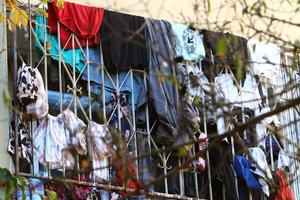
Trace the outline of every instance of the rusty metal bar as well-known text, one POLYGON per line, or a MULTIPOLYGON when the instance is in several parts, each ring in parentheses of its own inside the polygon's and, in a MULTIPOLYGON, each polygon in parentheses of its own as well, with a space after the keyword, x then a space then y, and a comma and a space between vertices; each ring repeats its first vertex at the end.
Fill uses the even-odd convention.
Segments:
MULTIPOLYGON (((17 87, 17 75, 18 71, 17 60, 17 29, 15 28, 13 32, 13 47, 12 51, 13 55, 13 74, 14 72, 13 81, 14 82, 13 97, 14 99, 13 106, 17 108, 17 101, 16 103, 17 98, 16 89, 15 87, 17 87)), ((19 155, 18 150, 19 144, 18 137, 19 139, 18 132, 17 114, 17 110, 15 110, 13 111, 14 117, 14 124, 15 128, 14 133, 15 147, 14 151, 15 155, 15 172, 18 173, 19 171, 19 155)))
MULTIPOLYGON (((43 180, 50 181, 54 181, 66 183, 76 184, 84 186, 90 186, 103 189, 108 191, 113 190, 117 190, 117 191, 129 193, 134 194, 145 194, 145 195, 150 197, 165 198, 173 199, 186 200, 194 200, 195 198, 184 197, 179 195, 173 194, 168 194, 156 192, 150 192, 146 190, 138 190, 116 186, 104 184, 94 183, 69 179, 59 178, 51 178, 40 176, 35 175, 27 173, 18 173, 18 175, 30 178, 37 178, 43 180)), ((206 200, 204 199, 197 199, 200 200, 206 200)))

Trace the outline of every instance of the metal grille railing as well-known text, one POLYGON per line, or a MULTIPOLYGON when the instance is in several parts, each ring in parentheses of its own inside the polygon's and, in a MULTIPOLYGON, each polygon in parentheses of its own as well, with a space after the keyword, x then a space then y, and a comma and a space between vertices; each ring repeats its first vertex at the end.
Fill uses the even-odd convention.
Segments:
MULTIPOLYGON (((294 107, 286 110, 280 114, 281 121, 283 126, 283 130, 282 130, 285 140, 283 140, 285 151, 286 149, 287 153, 291 158, 291 172, 289 178, 290 183, 296 199, 300 199, 299 192, 299 186, 300 182, 299 175, 299 161, 297 158, 298 147, 299 141, 299 132, 300 128, 299 115, 299 105, 294 107)), ((282 101, 288 101, 299 97, 300 92, 299 87, 299 72, 289 67, 293 65, 293 57, 288 56, 288 54, 284 54, 283 59, 282 57, 283 63, 288 67, 281 67, 281 84, 278 90, 285 91, 281 96, 282 101), (290 89, 284 90, 285 86, 290 86, 290 89)), ((297 54, 295 57, 297 61, 297 54)))
MULTIPOLYGON (((55 110, 55 106, 50 104, 50 114, 56 114, 61 112, 68 107, 77 115, 86 121, 97 120, 102 123, 109 125, 112 120, 113 114, 117 113, 118 118, 117 123, 117 128, 120 132, 123 123, 120 116, 125 116, 126 121, 129 125, 130 132, 126 142, 126 148, 131 154, 130 160, 132 160, 139 179, 144 180, 147 173, 155 174, 150 168, 147 162, 151 161, 153 155, 157 155, 158 163, 154 168, 160 168, 163 172, 163 178, 164 192, 158 192, 154 191, 153 185, 140 191, 150 198, 161 198, 184 199, 195 198, 199 199, 198 175, 196 171, 188 172, 193 174, 195 191, 196 197, 189 197, 186 195, 185 188, 190 186, 185 185, 184 169, 182 166, 183 161, 179 158, 176 159, 176 167, 169 163, 173 153, 165 147, 157 145, 153 136, 153 131, 158 120, 150 121, 150 114, 149 101, 145 105, 145 127, 139 128, 137 122, 135 99, 136 95, 135 90, 134 75, 140 76, 147 97, 148 91, 147 72, 140 70, 131 70, 127 71, 124 79, 120 81, 119 74, 112 74, 107 71, 102 61, 100 67, 102 78, 100 95, 96 98, 91 91, 91 82, 89 52, 89 48, 78 47, 84 56, 85 62, 83 70, 87 70, 87 88, 86 92, 80 82, 83 72, 77 73, 75 67, 75 44, 80 45, 78 40, 73 33, 69 39, 72 44, 72 64, 66 64, 61 54, 66 50, 62 48, 57 49, 57 54, 53 55, 48 51, 49 47, 47 42, 41 43, 34 29, 35 26, 40 26, 44 32, 44 41, 47 41, 47 25, 43 24, 39 24, 36 20, 32 19, 32 13, 29 5, 29 12, 30 20, 28 33, 30 37, 25 41, 17 41, 17 37, 13 38, 14 43, 15 73, 16 71, 17 59, 22 61, 27 60, 27 64, 37 68, 43 73, 45 87, 47 94, 54 92, 58 94, 59 110, 55 110), (50 61, 49 57, 57 57, 57 67, 50 70, 58 70, 58 91, 53 91, 49 90, 49 67, 53 61, 50 61), (169 194, 168 181, 168 176, 171 170, 175 170, 178 166, 178 181, 180 190, 180 194, 169 194), (107 111, 106 94, 109 93, 106 89, 105 77, 107 77, 117 98, 117 102, 110 113, 107 111), (128 107, 128 113, 126 113, 118 97, 122 94, 122 88, 127 80, 130 84, 131 93, 127 94, 129 102, 128 107), (25 44, 29 46, 29 52, 20 52, 18 47, 25 44), (40 59, 36 58, 37 53, 35 48, 41 49, 40 59), (95 112, 100 113, 101 117, 95 119, 93 113, 95 112), (95 101, 99 110, 95 110, 94 105, 95 101), (27 54, 28 59, 24 59, 24 54, 27 54), (36 48, 32 46, 36 42, 36 48), (147 158, 145 164, 143 158, 147 158)), ((251 91, 245 89, 228 67, 224 66, 225 75, 232 77, 240 96, 240 101, 234 102, 230 102, 226 97, 228 88, 222 89, 218 83, 209 83, 202 80, 201 91, 202 112, 204 119, 203 130, 207 135, 206 113, 209 108, 205 100, 205 96, 209 96, 206 89, 209 88, 219 97, 213 96, 212 97, 225 104, 223 109, 217 107, 212 110, 218 114, 217 122, 226 124, 225 130, 218 130, 220 134, 234 129, 234 121, 227 118, 233 115, 228 114, 232 107, 237 106, 241 108, 242 112, 242 123, 246 122, 245 114, 244 112, 249 103, 255 104, 255 113, 258 113, 260 99, 243 99, 245 93, 255 96, 258 83, 254 82, 254 75, 252 71, 248 72, 248 77, 252 85, 257 86, 251 91)), ((300 126, 299 121, 299 107, 295 107, 281 113, 280 117, 283 129, 282 130, 286 135, 287 138, 283 140, 285 149, 291 157, 297 157, 297 145, 285 141, 289 140, 298 143, 300 126)), ((40 173, 42 169, 35 169, 32 164, 30 173, 26 173, 19 171, 18 156, 16 156, 16 171, 25 176, 62 181, 111 190, 124 191, 135 191, 124 187, 120 187, 110 184, 98 184, 95 179, 91 182, 80 181, 80 177, 76 180, 72 180, 67 177, 64 168, 62 177, 57 177, 52 173, 50 169, 45 169, 45 173, 40 173)), ((288 68, 281 67, 281 85, 276 86, 279 92, 281 90, 291 82, 299 84, 299 74, 288 68), (292 78, 289 74, 293 74, 292 78)), ((291 167, 291 186, 296 197, 296 199, 300 199, 299 194, 299 177, 298 162, 296 158, 291 167)), ((207 172, 209 199, 213 199, 214 186, 211 181, 212 177, 210 165, 209 148, 206 152, 207 172)), ((282 99, 287 100, 299 97, 300 92, 298 86, 282 94, 282 99)), ((236 137, 231 136, 227 139, 231 146, 232 157, 235 157, 235 143, 236 137)), ((31 136, 37 125, 37 121, 33 121, 29 122, 31 126, 31 136)), ((235 176, 235 186, 237 190, 239 186, 237 177, 235 176)), ((60 24, 57 25, 58 30, 57 37, 60 38, 60 24)), ((78 161, 76 167, 77 172, 81 170, 78 161)), ((247 138, 246 130, 240 137, 247 138)), ((271 158, 271 168, 274 170, 274 162, 271 158)), ((194 144, 193 149, 193 154, 196 155, 196 147, 194 144)), ((250 191, 248 199, 252 199, 252 195, 250 191)), ((58 46, 61 47, 60 40, 58 39, 58 46)), ((287 56, 284 61, 289 64, 287 56)), ((272 149, 270 150, 272 159, 272 149)), ((80 160, 78 156, 76 160, 80 160)))

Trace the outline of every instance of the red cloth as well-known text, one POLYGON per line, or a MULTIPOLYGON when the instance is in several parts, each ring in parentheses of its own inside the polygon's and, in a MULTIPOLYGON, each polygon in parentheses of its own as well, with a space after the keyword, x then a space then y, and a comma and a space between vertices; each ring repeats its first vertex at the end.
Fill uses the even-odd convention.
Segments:
POLYGON ((276 191, 276 194, 274 200, 295 200, 289 186, 287 181, 284 176, 283 172, 279 169, 276 172, 276 174, 278 178, 278 187, 276 191))
MULTIPOLYGON (((138 191, 141 187, 141 182, 137 179, 137 175, 134 167, 132 163, 128 160, 127 161, 127 169, 123 171, 122 169, 121 158, 115 157, 114 160, 114 164, 116 169, 116 173, 117 185, 122 187, 125 180, 125 184, 126 188, 135 189, 138 191), (122 174, 127 170, 129 174, 125 175, 126 174, 122 174)), ((121 193, 121 195, 125 196, 128 194, 124 192, 119 192, 121 193)))
MULTIPOLYGON (((48 24, 50 27, 50 34, 57 34, 57 21, 61 22, 60 23, 60 37, 62 48, 65 47, 65 49, 72 49, 72 39, 68 40, 73 32, 77 37, 79 42, 82 47, 87 45, 87 38, 89 46, 94 46, 100 44, 100 37, 98 33, 103 19, 104 9, 100 8, 90 7, 68 2, 64 2, 64 8, 58 9, 56 5, 57 0, 54 0, 52 3, 48 2, 48 24)), ((79 46, 75 39, 74 49, 79 47, 79 46)))

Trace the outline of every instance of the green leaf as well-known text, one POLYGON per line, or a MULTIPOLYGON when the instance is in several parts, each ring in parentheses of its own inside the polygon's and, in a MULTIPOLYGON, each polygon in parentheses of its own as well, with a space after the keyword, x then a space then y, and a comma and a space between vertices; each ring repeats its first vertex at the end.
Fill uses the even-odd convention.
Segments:
POLYGON ((18 185, 18 186, 22 186, 25 187, 29 185, 27 184, 29 184, 27 179, 21 176, 17 175, 14 176, 18 185))
POLYGON ((267 5, 265 1, 262 1, 261 4, 262 9, 263 7, 264 13, 266 13, 267 9, 267 5))
POLYGON ((51 190, 45 189, 46 194, 49 199, 50 200, 58 200, 58 197, 56 192, 51 190))
POLYGON ((7 21, 8 27, 10 31, 14 31, 16 27, 16 24, 12 22, 12 21, 8 19, 7 21))
POLYGON ((257 7, 258 2, 256 2, 253 4, 252 5, 250 8, 251 12, 253 10, 256 10, 256 5, 257 7))
POLYGON ((45 9, 38 8, 37 10, 38 12, 39 13, 45 17, 46 18, 48 18, 48 15, 47 11, 43 10, 45 9))
POLYGON ((10 0, 9 2, 14 5, 16 4, 17 0, 10 0))
POLYGON ((293 61, 293 62, 290 67, 291 67, 292 70, 297 70, 297 65, 298 67, 297 62, 293 61))
POLYGON ((165 74, 161 71, 157 71, 156 73, 156 77, 157 76, 160 83, 164 82, 166 79, 167 78, 165 74))
POLYGON ((199 8, 199 3, 197 2, 193 5, 194 11, 194 12, 198 12, 199 8))
POLYGON ((7 88, 3 90, 3 98, 4 106, 9 107, 11 103, 11 97, 9 92, 7 88))
POLYGON ((9 18, 11 22, 15 24, 15 25, 19 25, 20 21, 20 13, 17 8, 13 6, 10 12, 9 18))
POLYGON ((231 21, 226 21, 223 23, 223 27, 225 27, 231 23, 231 21))
POLYGON ((23 186, 18 186, 20 189, 22 193, 22 200, 26 200, 25 189, 25 187, 23 186))
POLYGON ((57 0, 56 6, 58 7, 56 8, 60 8, 58 9, 63 8, 64 8, 64 0, 57 0))
POLYGON ((244 34, 244 28, 242 23, 239 23, 240 29, 243 34, 244 34))
POLYGON ((235 12, 236 14, 237 12, 237 4, 235 2, 232 6, 235 12))
POLYGON ((8 169, 4 168, 0 168, 0 184, 6 184, 4 183, 8 182, 9 179, 11 179, 11 175, 8 169))
POLYGON ((219 56, 224 57, 227 51, 227 48, 226 41, 225 37, 222 37, 218 40, 217 45, 217 50, 216 55, 219 56))
POLYGON ((14 179, 9 179, 6 185, 5 198, 5 200, 7 200, 11 199, 11 196, 13 192, 15 189, 15 184, 13 180, 14 179))
POLYGON ((169 84, 175 84, 178 89, 182 88, 181 87, 181 85, 178 80, 176 76, 174 75, 170 75, 167 80, 169 84))
POLYGON ((244 68, 243 70, 242 61, 240 56, 237 51, 234 56, 234 64, 236 71, 236 78, 238 82, 241 80, 242 80, 243 74, 244 68))
POLYGON ((300 40, 296 40, 294 45, 296 48, 300 48, 300 40))
POLYGON ((178 150, 178 154, 177 155, 181 157, 185 157, 188 153, 187 147, 186 149, 184 145, 182 148, 181 146, 178 150))
POLYGON ((256 50, 256 44, 253 44, 252 47, 254 53, 256 50))
POLYGON ((4 19, 4 14, 2 13, 0 13, 0 23, 2 23, 4 19))
POLYGON ((207 0, 207 12, 210 12, 211 10, 211 4, 210 0, 207 0))
POLYGON ((201 104, 201 99, 199 95, 196 95, 194 98, 193 104, 196 106, 200 106, 201 105, 200 102, 201 104))
POLYGON ((25 28, 26 28, 28 24, 28 16, 26 11, 24 10, 20 10, 20 15, 21 15, 20 19, 20 23, 24 29, 25 28))
POLYGON ((46 4, 47 4, 48 0, 40 0, 41 3, 46 4))

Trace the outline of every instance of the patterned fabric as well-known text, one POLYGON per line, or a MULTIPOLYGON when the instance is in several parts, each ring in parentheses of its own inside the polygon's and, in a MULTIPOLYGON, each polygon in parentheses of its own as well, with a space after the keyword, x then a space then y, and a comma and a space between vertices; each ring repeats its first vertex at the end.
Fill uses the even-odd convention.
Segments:
MULTIPOLYGON (((45 165, 49 165, 50 169, 59 169, 63 167, 73 169, 74 167, 74 159, 71 151, 62 149, 73 146, 76 150, 78 154, 85 155, 87 151, 86 142, 84 137, 83 132, 86 126, 74 113, 67 109, 60 114, 56 117, 49 115, 43 120, 41 122, 39 126, 33 135, 34 157, 36 158, 35 160, 45 165)), ((38 169, 38 163, 35 163, 35 169, 38 169)))
POLYGON ((63 156, 62 151, 67 145, 67 143, 64 130, 63 123, 60 119, 49 114, 44 120, 42 120, 40 124, 36 130, 33 135, 33 140, 35 169, 38 170, 38 162, 39 162, 45 165, 49 165, 50 169, 55 169, 59 168, 63 165, 62 160, 63 156))
MULTIPOLYGON (((203 152, 207 147, 208 145, 208 141, 207 134, 206 134, 202 132, 198 138, 199 144, 199 152, 203 152)), ((196 161, 196 165, 199 172, 203 172, 204 171, 206 166, 205 155, 202 155, 201 157, 200 155, 196 161)))
POLYGON ((33 68, 30 66, 28 66, 23 63, 22 67, 18 69, 17 86, 17 96, 21 107, 26 107, 26 110, 27 114, 31 114, 35 116, 40 119, 46 116, 48 112, 47 98, 42 77, 40 73, 37 68, 33 68))
POLYGON ((201 96, 202 94, 201 80, 203 76, 203 74, 200 67, 200 62, 195 62, 185 61, 181 63, 177 63, 176 67, 176 71, 177 79, 181 85, 186 87, 186 91, 189 97, 189 100, 192 101, 194 100, 196 96, 201 96))
POLYGON ((86 126, 83 121, 76 116, 73 112, 68 109, 67 109, 61 113, 58 117, 61 118, 64 123, 64 126, 66 134, 68 144, 69 144, 73 145, 78 153, 78 154, 82 155, 86 155, 87 151, 87 146, 84 134, 83 134, 86 127, 86 126))
POLYGON ((252 147, 248 149, 251 160, 252 158, 251 166, 252 164, 253 173, 257 175, 257 178, 262 188, 262 190, 268 197, 270 194, 269 182, 272 182, 272 175, 270 169, 268 165, 266 156, 264 152, 258 147, 252 147))
MULTIPOLYGON (((18 152, 20 153, 18 153, 21 159, 23 158, 24 159, 29 163, 31 163, 32 155, 32 146, 29 134, 29 129, 27 125, 23 119, 22 115, 17 115, 17 123, 18 125, 17 130, 19 138, 18 139, 18 145, 19 143, 18 152)), ((15 155, 15 123, 13 115, 11 115, 10 127, 9 134, 8 151, 11 155, 15 155)))
POLYGON ((99 178, 105 180, 103 181, 108 181, 109 177, 108 158, 110 152, 109 149, 110 134, 108 129, 106 125, 100 125, 90 120, 88 129, 86 133, 86 134, 88 138, 89 148, 89 156, 92 160, 93 172, 95 178, 99 178))
POLYGON ((177 23, 171 23, 171 26, 174 33, 176 42, 175 49, 175 53, 177 57, 183 57, 184 60, 196 60, 194 61, 202 60, 205 56, 205 50, 203 45, 203 41, 202 37, 199 33, 199 32, 185 25, 177 23))
MULTIPOLYGON (((73 198, 71 199, 80 200, 88 200, 91 193, 92 193, 93 187, 81 185, 77 185, 75 184, 73 188, 73 198)), ((87 182, 90 181, 88 177, 88 175, 84 174, 80 174, 80 180, 83 181, 87 182)), ((77 177, 73 177, 73 179, 77 180, 78 177, 76 176, 77 177)))
POLYGON ((67 200, 72 199, 70 194, 69 193, 68 189, 66 187, 63 183, 51 181, 50 182, 46 182, 44 187, 46 188, 44 189, 55 191, 57 195, 58 199, 59 200, 67 200))
MULTIPOLYGON (((25 200, 42 200, 45 192, 44 191, 44 186, 43 182, 39 179, 34 178, 30 178, 28 179, 29 185, 30 186, 26 186, 24 191, 25 195, 25 200)), ((22 191, 19 189, 17 189, 16 194, 17 200, 23 200, 22 195, 22 191)))
POLYGON ((19 99, 20 103, 24 103, 25 104, 28 102, 32 101, 36 101, 37 97, 38 90, 37 81, 37 69, 32 68, 31 66, 27 66, 27 65, 23 63, 22 67, 18 69, 18 76, 17 83, 18 81, 17 95, 19 99))

